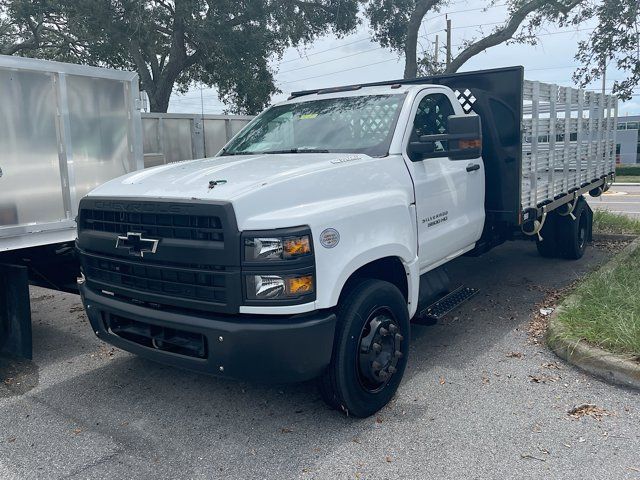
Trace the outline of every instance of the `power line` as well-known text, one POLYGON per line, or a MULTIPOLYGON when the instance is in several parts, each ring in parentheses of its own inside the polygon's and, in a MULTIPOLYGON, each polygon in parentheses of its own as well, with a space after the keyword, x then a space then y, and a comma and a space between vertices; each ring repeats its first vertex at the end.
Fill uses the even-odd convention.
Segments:
MULTIPOLYGON (((442 13, 429 18, 426 17, 422 19, 421 24, 425 22, 437 19, 451 14, 460 13, 464 13, 474 11, 490 9, 508 5, 505 3, 484 7, 468 9, 442 13)), ((367 40, 373 40, 373 36, 367 36, 367 37, 333 47, 306 55, 307 58, 313 56, 357 43, 367 40)), ((300 57, 296 58, 281 61, 280 64, 290 63, 290 62, 299 60, 304 57, 300 57)), ((452 4, 466 3, 466 1, 464 0, 459 2, 455 2, 452 4)), ((443 29, 432 32, 433 33, 444 31, 443 29)), ((459 28, 466 28, 464 27, 454 27, 454 29, 459 28)), ((503 22, 497 22, 494 24, 501 23, 505 23, 503 22)), ((481 25, 473 25, 476 26, 483 26, 481 25)), ((485 25, 492 25, 489 23, 485 25)))
MULTIPOLYGON (((368 64, 332 72, 318 75, 290 81, 280 82, 282 84, 287 84, 299 82, 323 77, 354 70, 361 68, 366 68, 366 67, 383 63, 399 59, 396 57, 368 64)), ((555 32, 550 32, 538 34, 537 36, 546 36, 559 34, 564 33, 572 33, 591 30, 594 30, 594 28, 588 28, 584 29, 580 29, 570 30, 555 32)), ((346 57, 337 57, 331 61, 339 60, 346 57)), ((463 44, 453 45, 460 48, 463 44)), ((353 55, 349 55, 348 57, 355 56, 353 55)), ((318 63, 317 65, 322 63, 318 63)))
POLYGON ((287 84, 299 82, 316 78, 319 78, 332 75, 337 73, 341 73, 358 69, 376 65, 389 62, 395 60, 396 62, 399 58, 393 58, 385 60, 364 65, 329 73, 323 74, 301 79, 283 82, 279 82, 282 84, 287 84))
MULTIPOLYGON (((279 72, 281 74, 287 73, 320 65, 363 54, 385 49, 383 46, 377 46, 371 49, 363 50, 347 55, 338 57, 315 63, 279 72)), ((455 27, 452 29, 457 29, 478 27, 494 25, 500 24, 504 24, 504 22, 494 22, 490 23, 470 25, 455 27)), ((447 29, 442 29, 431 32, 433 34, 445 31, 447 29)), ((428 39, 428 35, 421 35, 418 37, 428 39)), ((316 54, 328 51, 333 49, 328 49, 320 52, 316 52, 316 54)), ((279 63, 281 64, 293 61, 291 60, 279 63)), ((359 40, 351 43, 357 43, 363 40, 359 40)), ((293 60, 299 60, 298 58, 293 60)))

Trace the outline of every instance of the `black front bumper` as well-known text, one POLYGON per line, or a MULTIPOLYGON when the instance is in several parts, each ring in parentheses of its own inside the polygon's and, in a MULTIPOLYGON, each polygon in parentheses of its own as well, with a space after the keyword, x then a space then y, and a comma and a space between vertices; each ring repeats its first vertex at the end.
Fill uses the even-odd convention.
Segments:
POLYGON ((90 322, 97 336, 117 347, 159 362, 175 366, 222 376, 261 382, 277 383, 305 381, 319 376, 329 363, 332 354, 336 316, 332 311, 321 311, 289 316, 219 315, 196 316, 139 306, 96 293, 83 284, 80 291, 90 322), (169 339, 170 343, 166 343, 163 339, 169 339), (187 348, 180 348, 183 343, 187 348))

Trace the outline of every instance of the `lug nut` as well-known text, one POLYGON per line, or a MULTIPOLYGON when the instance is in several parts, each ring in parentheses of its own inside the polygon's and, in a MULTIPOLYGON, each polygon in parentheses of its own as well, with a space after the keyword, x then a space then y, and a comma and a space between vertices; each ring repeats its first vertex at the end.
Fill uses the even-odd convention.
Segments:
POLYGON ((403 353, 400 351, 396 350, 394 353, 394 357, 398 358, 402 358, 403 357, 403 353))
POLYGON ((372 368, 375 370, 379 370, 382 366, 382 364, 377 361, 373 361, 372 364, 372 368))
POLYGON ((397 372, 397 369, 393 366, 389 366, 388 370, 389 372, 389 373, 393 374, 397 372))
POLYGON ((383 370, 379 372, 379 377, 382 379, 386 379, 388 376, 388 372, 383 370))
POLYGON ((387 336, 389 334, 389 330, 383 327, 381 327, 379 331, 379 333, 383 336, 387 336))
POLYGON ((394 338, 400 342, 401 342, 405 339, 404 338, 401 334, 396 334, 394 338))
POLYGON ((373 343, 372 346, 372 350, 377 353, 381 351, 382 347, 383 346, 378 343, 373 343))
POLYGON ((398 329, 396 325, 394 324, 390 324, 389 327, 389 331, 392 333, 396 333, 398 329))

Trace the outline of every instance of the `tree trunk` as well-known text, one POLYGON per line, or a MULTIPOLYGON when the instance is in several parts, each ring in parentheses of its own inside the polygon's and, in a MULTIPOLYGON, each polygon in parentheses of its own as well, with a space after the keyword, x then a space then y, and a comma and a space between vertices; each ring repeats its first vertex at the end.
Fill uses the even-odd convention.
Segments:
POLYGON ((419 0, 416 4, 414 11, 413 11, 408 24, 404 50, 405 56, 405 60, 404 79, 416 78, 417 73, 417 45, 418 35, 422 20, 426 14, 433 6, 437 4, 439 0, 419 0))
POLYGON ((162 88, 156 90, 153 94, 147 91, 149 97, 150 109, 151 112, 166 113, 168 109, 172 88, 162 88))

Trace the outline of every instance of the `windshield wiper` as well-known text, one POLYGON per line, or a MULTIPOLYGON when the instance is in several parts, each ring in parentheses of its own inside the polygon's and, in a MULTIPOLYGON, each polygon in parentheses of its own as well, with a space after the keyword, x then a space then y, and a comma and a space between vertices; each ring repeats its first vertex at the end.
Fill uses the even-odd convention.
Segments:
POLYGON ((274 154, 297 153, 330 153, 328 149, 304 148, 295 148, 291 149, 277 150, 264 151, 259 153, 266 154, 274 154))

